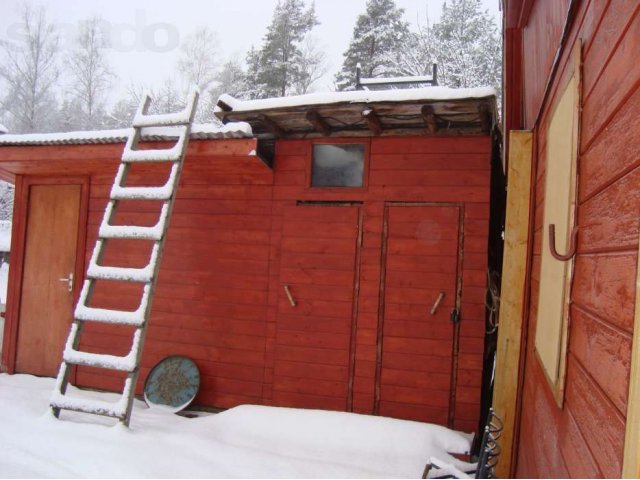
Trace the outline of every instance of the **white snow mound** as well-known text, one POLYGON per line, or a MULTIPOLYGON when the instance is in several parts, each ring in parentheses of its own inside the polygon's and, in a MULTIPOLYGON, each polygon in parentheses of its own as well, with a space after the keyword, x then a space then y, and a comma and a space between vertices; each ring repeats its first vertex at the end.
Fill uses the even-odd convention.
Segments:
MULTIPOLYGON (((218 414, 189 419, 147 406, 136 400, 130 430, 115 423, 112 419, 64 411, 58 421, 49 412, 48 403, 56 380, 25 375, 0 375, 0 477, 173 478, 420 478, 427 461, 433 456, 464 470, 465 464, 454 459, 447 452, 465 453, 470 448, 470 436, 430 424, 348 413, 243 405, 218 414)), ((83 391, 70 387, 69 394, 113 403, 120 395, 83 391)))

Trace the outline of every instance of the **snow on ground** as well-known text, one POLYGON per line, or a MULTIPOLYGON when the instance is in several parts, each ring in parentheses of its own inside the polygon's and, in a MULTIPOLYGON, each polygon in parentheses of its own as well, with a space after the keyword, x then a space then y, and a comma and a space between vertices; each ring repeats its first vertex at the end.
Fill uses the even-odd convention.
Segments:
MULTIPOLYGON (((332 478, 419 478, 430 456, 464 467, 446 452, 463 453, 470 448, 470 436, 429 424, 347 413, 244 405, 218 414, 189 419, 163 410, 147 408, 144 403, 136 401, 130 430, 109 419, 64 411, 58 421, 48 411, 48 402, 54 386, 54 379, 0 373, 0 477, 70 477, 199 478, 203 477, 332 478)), ((91 392, 92 397, 113 401, 116 395, 91 392)))

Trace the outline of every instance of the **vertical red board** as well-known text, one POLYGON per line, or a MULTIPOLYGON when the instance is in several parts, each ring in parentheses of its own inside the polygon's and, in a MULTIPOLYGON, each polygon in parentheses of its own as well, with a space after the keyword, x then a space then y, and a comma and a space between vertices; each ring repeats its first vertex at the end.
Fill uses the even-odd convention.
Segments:
POLYGON ((280 406, 342 410, 348 409, 351 378, 351 339, 353 327, 353 308, 356 292, 354 285, 359 229, 359 207, 348 205, 343 206, 315 204, 286 207, 283 213, 283 229, 279 278, 281 287, 278 295, 273 393, 274 404, 280 406))
POLYGON ((447 424, 450 406, 453 341, 454 328, 450 318, 451 310, 456 307, 459 237, 459 208, 455 206, 413 206, 387 206, 386 231, 386 251, 382 319, 382 345, 381 366, 378 378, 379 403, 378 414, 441 424, 447 424))

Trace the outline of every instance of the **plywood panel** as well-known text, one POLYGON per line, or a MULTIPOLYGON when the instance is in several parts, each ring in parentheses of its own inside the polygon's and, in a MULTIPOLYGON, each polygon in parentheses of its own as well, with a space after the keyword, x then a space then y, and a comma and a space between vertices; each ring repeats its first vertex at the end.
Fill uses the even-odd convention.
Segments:
MULTIPOLYGON (((567 337, 569 283, 572 267, 572 260, 564 261, 554 258, 550 252, 550 242, 548 234, 551 225, 555 225, 555 249, 563 254, 569 251, 575 214, 577 166, 579 93, 580 80, 577 68, 556 107, 547 131, 547 159, 554 159, 546 163, 544 217, 544 229, 542 243, 541 286, 538 301, 538 311, 535 340, 535 347, 556 395, 557 400, 561 405, 564 382, 564 359, 567 337)), ((578 48, 576 55, 578 63, 580 52, 578 48)))
POLYGON ((514 433, 516 413, 521 340, 529 243, 530 204, 532 161, 532 132, 512 132, 510 134, 510 155, 508 164, 507 191, 507 202, 505 230, 504 265, 502 275, 501 297, 493 401, 493 408, 504 423, 504 428, 501 442, 502 452, 498 469, 498 475, 503 478, 509 477, 511 471, 514 433))
POLYGON ((632 342, 631 365, 629 390, 626 417, 626 429, 624 443, 623 465, 622 476, 626 478, 636 478, 640 477, 640 430, 637 425, 640 425, 640 252, 639 250, 636 271, 637 278, 636 283, 635 312, 634 319, 634 330, 632 342))

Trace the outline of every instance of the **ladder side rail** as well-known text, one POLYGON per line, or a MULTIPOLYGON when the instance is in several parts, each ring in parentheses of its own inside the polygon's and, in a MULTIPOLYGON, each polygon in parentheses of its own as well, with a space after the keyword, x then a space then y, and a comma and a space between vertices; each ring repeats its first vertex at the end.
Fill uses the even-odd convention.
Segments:
POLYGON ((157 260, 154 266, 152 280, 150 288, 149 300, 147 303, 144 314, 145 321, 141 327, 142 329, 139 341, 139 345, 135 362, 136 366, 135 370, 127 375, 127 379, 131 382, 125 385, 125 389, 129 386, 128 391, 122 392, 126 399, 126 410, 125 418, 122 420, 125 426, 129 426, 135 394, 135 390, 139 373, 139 367, 146 337, 146 327, 150 314, 155 293, 159 271, 162 261, 164 250, 164 245, 171 218, 183 167, 189 143, 191 128, 196 112, 196 108, 199 97, 198 91, 193 91, 190 97, 190 110, 189 123, 185 126, 186 130, 185 137, 179 162, 172 194, 165 204, 168 204, 167 220, 164 225, 163 232, 161 237, 157 260))

